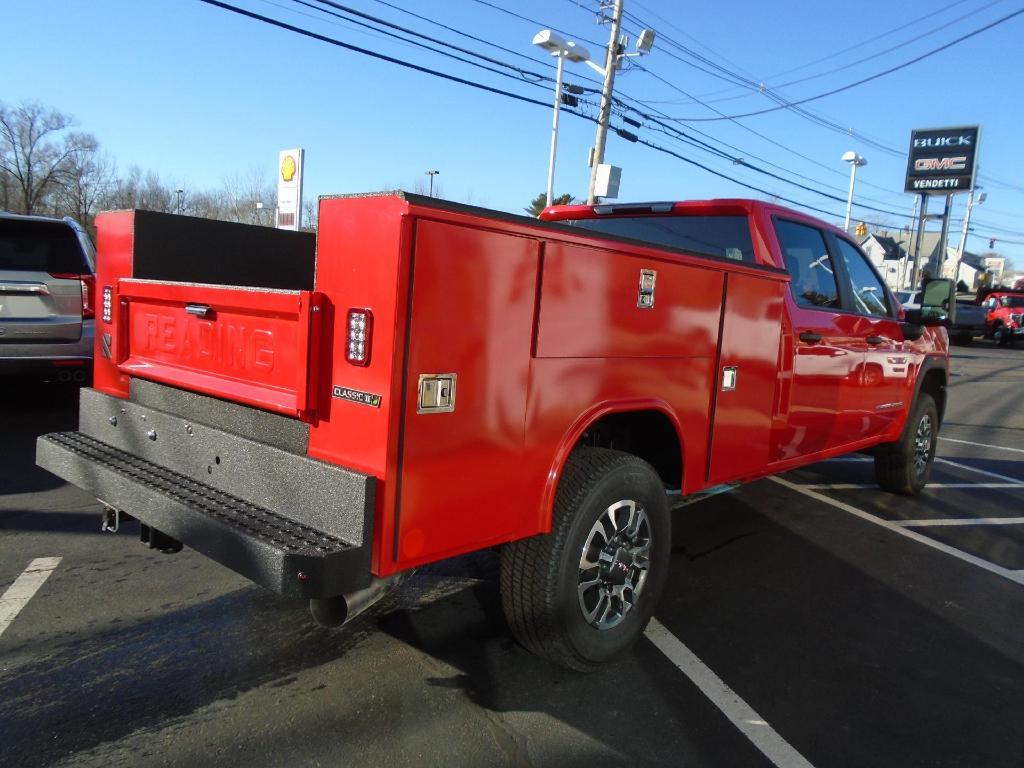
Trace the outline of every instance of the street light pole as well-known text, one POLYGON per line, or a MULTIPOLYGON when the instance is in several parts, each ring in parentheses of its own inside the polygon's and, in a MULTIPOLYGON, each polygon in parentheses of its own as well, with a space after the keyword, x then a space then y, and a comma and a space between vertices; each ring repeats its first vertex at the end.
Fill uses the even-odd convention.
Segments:
POLYGON ((428 175, 430 180, 429 185, 429 195, 432 199, 433 193, 434 177, 439 174, 439 170, 429 170, 424 173, 428 175))
POLYGON ((182 212, 182 199, 184 191, 183 189, 176 189, 175 194, 177 199, 176 202, 176 212, 179 216, 182 212))
POLYGON ((557 146, 558 130, 562 92, 562 86, 565 58, 565 54, 559 53, 557 59, 556 79, 551 140, 550 145, 549 164, 546 193, 546 205, 550 206, 553 202, 554 176, 557 146))
POLYGON ((611 28, 605 63, 603 88, 594 148, 591 160, 591 171, 588 189, 588 204, 592 205, 597 202, 595 194, 597 179, 598 167, 603 161, 608 129, 617 59, 623 7, 623 0, 615 0, 611 20, 611 28))
POLYGON ((848 196, 844 225, 844 231, 849 232, 851 213, 855 184, 857 167, 868 164, 866 159, 851 150, 842 156, 842 160, 850 163, 851 167, 851 172, 848 196))
POLYGON ((554 173, 556 158, 558 129, 563 86, 564 64, 566 59, 576 63, 585 62, 590 64, 588 51, 574 42, 565 40, 551 30, 542 30, 533 37, 532 44, 542 48, 558 58, 553 111, 552 133, 550 147, 549 164, 546 194, 546 205, 551 205, 553 201, 554 173))

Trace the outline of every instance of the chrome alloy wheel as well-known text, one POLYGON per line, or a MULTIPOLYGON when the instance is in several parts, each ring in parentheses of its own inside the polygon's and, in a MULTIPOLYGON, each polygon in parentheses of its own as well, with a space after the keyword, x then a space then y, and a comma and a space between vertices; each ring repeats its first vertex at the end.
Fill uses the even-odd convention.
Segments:
POLYGON ((635 500, 621 500, 610 505, 599 517, 589 532, 580 557, 578 575, 578 601, 586 622, 600 630, 610 629, 620 624, 634 606, 642 590, 648 574, 651 543, 651 530, 646 511, 635 500))
POLYGON ((927 469, 930 457, 933 437, 933 428, 931 414, 925 413, 919 422, 915 436, 914 451, 914 470, 918 478, 922 477, 927 469))

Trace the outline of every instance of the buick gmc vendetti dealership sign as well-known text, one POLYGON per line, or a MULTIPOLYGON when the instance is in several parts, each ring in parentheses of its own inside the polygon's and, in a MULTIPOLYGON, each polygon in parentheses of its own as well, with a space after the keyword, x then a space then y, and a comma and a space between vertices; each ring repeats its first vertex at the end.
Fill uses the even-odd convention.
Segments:
POLYGON ((973 188, 980 130, 979 125, 949 128, 912 130, 905 187, 906 192, 930 194, 947 194, 969 190, 973 188))

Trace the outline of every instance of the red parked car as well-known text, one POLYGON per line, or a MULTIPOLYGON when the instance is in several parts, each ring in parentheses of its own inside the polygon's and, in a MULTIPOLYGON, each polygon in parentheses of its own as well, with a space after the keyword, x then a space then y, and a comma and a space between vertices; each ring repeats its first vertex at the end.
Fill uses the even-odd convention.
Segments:
POLYGON ((927 483, 946 401, 947 335, 930 305, 953 311, 951 281, 927 282, 922 310, 904 313, 857 244, 834 227, 784 208, 751 199, 548 208, 540 221, 401 193, 321 199, 318 237, 147 212, 108 213, 98 218, 100 316, 97 321, 95 389, 83 389, 79 431, 42 436, 38 443, 38 463, 104 500, 110 529, 130 515, 141 522, 144 542, 170 552, 186 544, 284 596, 309 599, 317 620, 339 625, 414 567, 480 549, 501 547, 501 589, 508 623, 523 645, 560 664, 587 670, 613 657, 641 636, 667 579, 671 534, 667 488, 691 495, 725 483, 745 482, 849 452, 871 450, 882 488, 915 494, 927 483))

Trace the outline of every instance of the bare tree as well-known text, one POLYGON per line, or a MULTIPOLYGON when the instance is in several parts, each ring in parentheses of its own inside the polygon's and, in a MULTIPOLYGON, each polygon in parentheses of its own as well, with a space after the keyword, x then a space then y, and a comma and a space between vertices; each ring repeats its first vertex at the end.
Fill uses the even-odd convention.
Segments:
POLYGON ((317 200, 307 200, 303 202, 302 224, 300 230, 308 232, 316 232, 318 229, 318 220, 319 208, 317 200))
POLYGON ((275 222, 267 220, 271 217, 259 216, 256 205, 259 201, 265 206, 271 205, 276 198, 276 190, 272 181, 263 170, 257 167, 253 167, 243 174, 235 174, 225 179, 219 192, 220 209, 212 218, 245 223, 266 223, 272 226, 275 222))
POLYGON ((0 174, 9 177, 9 184, 14 193, 8 201, 8 207, 23 213, 31 214, 42 208, 50 195, 55 194, 68 185, 73 173, 72 164, 83 156, 95 153, 98 141, 90 134, 71 131, 73 124, 71 117, 36 102, 25 102, 15 108, 0 104, 0 174))
POLYGON ((89 226, 116 182, 116 167, 112 159, 106 155, 98 153, 77 155, 69 161, 69 172, 67 181, 57 195, 58 213, 62 212, 66 213, 82 224, 89 226))

